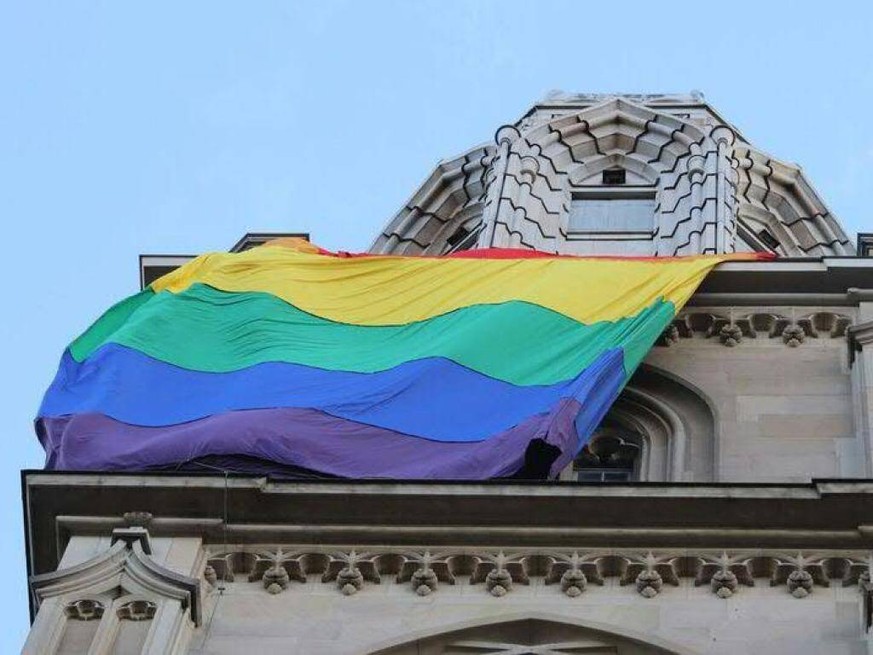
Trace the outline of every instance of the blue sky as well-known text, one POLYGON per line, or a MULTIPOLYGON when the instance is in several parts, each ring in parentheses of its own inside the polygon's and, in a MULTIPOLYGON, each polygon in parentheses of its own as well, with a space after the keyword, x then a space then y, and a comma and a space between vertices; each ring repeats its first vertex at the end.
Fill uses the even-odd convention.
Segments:
POLYGON ((5 429, 0 489, 5 529, 0 534, 0 558, 9 568, 0 596, 5 628, 0 635, 0 652, 16 651, 27 630, 25 570, 21 521, 19 469, 41 467, 42 453, 32 433, 32 419, 64 346, 110 303, 136 290, 138 253, 192 253, 228 247, 246 231, 308 231, 325 248, 362 249, 438 161, 491 138, 498 125, 516 120, 533 101, 555 88, 569 91, 682 92, 698 89, 755 144, 783 159, 799 162, 852 237, 858 231, 873 231, 869 202, 873 170, 873 134, 866 124, 873 99, 873 4, 853 2, 809 3, 494 2, 482 1, 402 2, 11 2, 0 0, 0 218, 7 245, 0 261, 4 314, 0 329, 6 364, 0 386, 5 429))

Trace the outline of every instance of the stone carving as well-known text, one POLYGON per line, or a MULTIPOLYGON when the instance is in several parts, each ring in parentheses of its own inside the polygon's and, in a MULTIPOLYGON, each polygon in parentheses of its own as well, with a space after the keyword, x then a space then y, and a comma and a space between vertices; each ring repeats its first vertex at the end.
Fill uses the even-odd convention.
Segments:
MULTIPOLYGON (((255 553, 255 565, 250 579, 256 579, 260 578, 265 589, 272 594, 277 594, 287 588, 291 578, 285 566, 286 562, 295 560, 294 554, 287 554, 280 548, 275 552, 261 552, 255 553)), ((299 581, 305 581, 305 577, 301 574, 294 577, 299 581)))
POLYGON ((813 579, 809 572, 799 568, 788 575, 787 585, 790 592, 795 598, 804 598, 812 592, 813 588, 813 579))
POLYGON ((715 573, 711 580, 711 587, 714 593, 719 597, 725 599, 731 597, 738 587, 738 580, 735 574, 729 569, 723 569, 715 573))
POLYGON ((826 336, 833 338, 845 337, 852 320, 844 315, 832 312, 816 312, 796 318, 793 309, 791 317, 769 312, 753 312, 735 317, 733 310, 726 315, 704 310, 682 312, 660 336, 657 345, 670 347, 684 339, 692 339, 697 333, 705 338, 717 337, 725 346, 734 347, 740 344, 744 338, 756 339, 762 336, 773 339, 780 338, 788 347, 798 347, 809 338, 816 339, 826 336))
POLYGON ((276 594, 287 588, 290 580, 288 573, 280 564, 265 571, 262 579, 264 586, 270 594, 276 594))
POLYGON ((737 590, 741 583, 747 586, 754 586, 754 575, 751 567, 752 559, 747 557, 730 557, 727 552, 723 552, 716 558, 704 555, 698 559, 699 567, 695 580, 695 587, 709 583, 711 590, 719 597, 725 599, 730 598, 737 590))
POLYGON ((499 597, 506 595, 512 588, 514 583, 529 584, 529 579, 526 567, 527 559, 522 555, 514 555, 508 556, 501 551, 495 555, 487 554, 475 556, 470 579, 471 584, 484 582, 486 590, 494 596, 499 597))
POLYGON ((668 347, 679 342, 681 336, 679 329, 675 323, 671 323, 662 333, 657 344, 668 347))
POLYGON ((140 527, 147 528, 153 519, 153 515, 151 513, 144 511, 132 511, 123 513, 123 520, 125 524, 130 527, 140 527))
MULTIPOLYGON (((207 561, 207 568, 211 568, 215 572, 216 580, 220 580, 226 582, 234 582, 234 562, 235 555, 232 553, 221 553, 219 554, 210 555, 207 561)), ((207 573, 204 570, 204 575, 207 573)))
POLYGON ((512 576, 506 568, 506 558, 502 550, 494 560, 494 567, 486 574, 485 583, 486 588, 493 596, 498 597, 506 595, 512 589, 512 576))
MULTIPOLYGON (((91 597, 104 594, 111 594, 115 597, 132 594, 153 598, 156 602, 166 599, 174 601, 180 616, 188 616, 196 626, 201 622, 201 603, 200 580, 181 575, 160 565, 150 557, 148 532, 144 528, 130 527, 113 529, 110 548, 85 562, 48 573, 31 576, 30 580, 31 590, 38 603, 50 598, 83 595, 91 597)), ((98 611, 96 607, 83 602, 75 611, 98 611)), ((179 622, 177 626, 180 630, 183 624, 179 622)))
POLYGON ((437 575, 430 566, 433 560, 430 551, 426 551, 420 560, 421 566, 412 573, 411 578, 412 586, 415 592, 420 596, 426 596, 437 589, 438 581, 437 575))
POLYGON ((560 582, 561 590, 570 597, 576 597, 580 595, 585 591, 587 584, 587 578, 580 566, 581 561, 578 553, 574 551, 569 562, 570 566, 561 576, 560 582))
POLYGON ((620 571, 619 582, 621 586, 633 583, 640 594, 647 598, 652 598, 660 592, 665 582, 678 587, 679 581, 676 566, 676 558, 672 556, 657 557, 650 551, 644 557, 637 554, 628 554, 621 556, 619 564, 620 571))
POLYGON ((426 596, 437 590, 439 582, 455 585, 456 580, 452 570, 452 557, 444 554, 433 554, 428 549, 423 553, 404 553, 403 560, 396 578, 397 583, 411 582, 413 591, 420 596, 426 596))
POLYGON ((136 599, 128 602, 120 606, 116 612, 120 620, 141 621, 154 619, 157 609, 157 604, 151 601, 140 599, 136 599))
POLYGON ((348 553, 339 553, 335 555, 331 564, 333 565, 323 577, 323 581, 335 580, 336 585, 343 594, 347 596, 355 594, 362 588, 365 577, 359 565, 363 564, 368 565, 372 572, 369 578, 376 583, 381 581, 372 561, 365 555, 358 554, 354 549, 348 553))
POLYGON ((719 331, 719 340, 726 346, 733 347, 740 343, 742 339, 742 331, 740 327, 730 322, 729 324, 723 325, 719 331))
POLYGON ((818 556, 808 557, 801 553, 791 556, 781 555, 773 558, 771 562, 771 575, 770 584, 773 586, 785 583, 789 592, 796 598, 804 598, 812 593, 815 585, 826 587, 830 586, 830 580, 827 569, 830 564, 826 559, 818 556))
POLYGON ((784 586, 794 596, 800 598, 812 593, 815 586, 829 586, 832 579, 844 586, 859 584, 868 576, 865 554, 844 552, 787 555, 781 552, 741 551, 639 553, 622 550, 557 550, 508 553, 418 550, 414 551, 379 548, 361 552, 354 550, 331 553, 303 546, 287 548, 246 549, 209 555, 208 560, 219 581, 225 569, 246 572, 248 581, 257 582, 270 593, 279 593, 288 588, 291 582, 306 582, 306 575, 319 575, 322 583, 332 583, 343 595, 354 595, 363 589, 366 582, 381 584, 384 575, 397 584, 408 584, 413 594, 425 597, 437 592, 442 584, 455 585, 458 576, 468 575, 471 585, 482 584, 490 596, 501 597, 513 592, 517 585, 530 585, 530 577, 540 577, 546 585, 557 585, 564 595, 573 599, 589 591, 592 585, 603 586, 607 577, 617 577, 620 586, 632 586, 644 597, 653 598, 662 592, 665 585, 679 586, 682 578, 692 578, 694 586, 707 586, 720 598, 731 598, 743 586, 754 587, 756 578, 769 578, 770 586, 784 586))
POLYGON ((569 597, 578 597, 586 590, 589 582, 600 586, 604 584, 603 572, 600 568, 604 561, 600 555, 585 553, 581 554, 577 551, 573 551, 571 555, 556 553, 550 554, 547 559, 547 566, 544 582, 548 585, 558 582, 562 591, 569 597))
POLYGON ((790 347, 796 347, 803 343, 806 335, 805 331, 798 325, 789 325, 784 330, 782 336, 783 342, 790 347))
POLYGON ((643 564, 644 568, 638 573, 634 581, 638 592, 645 598, 652 598, 662 591, 663 580, 660 574, 656 568, 658 561, 650 551, 643 560, 643 564))
POLYGON ((103 616, 104 610, 104 606, 100 601, 89 599, 81 599, 67 604, 64 608, 64 613, 68 619, 85 621, 94 620, 98 620, 103 616))

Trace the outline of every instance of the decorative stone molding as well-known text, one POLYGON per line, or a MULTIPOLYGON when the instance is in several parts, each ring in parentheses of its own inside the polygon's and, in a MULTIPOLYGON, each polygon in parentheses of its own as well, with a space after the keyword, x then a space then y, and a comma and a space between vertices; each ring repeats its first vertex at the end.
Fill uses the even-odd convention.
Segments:
POLYGON ((190 613, 191 620, 198 626, 201 619, 201 611, 199 593, 199 581, 176 573, 154 562, 143 546, 145 539, 128 540, 129 532, 125 529, 113 530, 114 543, 107 551, 81 564, 49 573, 31 576, 30 587, 38 602, 57 596, 82 595, 94 595, 120 588, 130 593, 176 600, 190 613))
POLYGON ((799 317, 782 315, 768 311, 753 312, 736 315, 731 310, 727 315, 721 312, 695 309, 690 311, 683 311, 660 336, 657 345, 670 347, 685 339, 691 339, 697 336, 708 339, 715 337, 725 346, 734 347, 742 343, 744 338, 752 339, 765 338, 773 339, 780 338, 788 347, 798 347, 809 339, 818 339, 828 337, 834 339, 846 337, 850 332, 851 318, 843 314, 827 311, 821 311, 803 314, 799 317))
POLYGON ((87 621, 99 619, 103 616, 104 610, 104 605, 100 601, 89 599, 83 599, 70 602, 64 607, 64 613, 68 619, 87 621))
POLYGON ((412 554, 411 558, 405 564, 395 579, 399 583, 410 581, 414 591, 420 596, 426 596, 437 590, 440 577, 434 569, 435 565, 443 567, 445 572, 443 577, 451 584, 455 582, 454 577, 448 571, 445 560, 439 561, 430 553, 427 549, 422 555, 412 554))
POLYGON ((120 620, 141 621, 150 620, 154 618, 157 610, 157 603, 146 600, 138 599, 122 604, 116 612, 120 620))
POLYGON ((751 568, 752 559, 747 557, 733 557, 724 552, 716 558, 705 556, 700 557, 700 566, 694 581, 695 586, 709 584, 713 592, 722 599, 730 598, 737 590, 739 585, 754 586, 754 574, 751 568))
POLYGON ((60 646, 66 620, 97 621, 98 625, 92 639, 91 652, 111 652, 124 646, 125 633, 118 630, 118 621, 154 621, 147 638, 152 652, 174 652, 188 636, 192 627, 201 624, 200 582, 165 568, 152 559, 148 531, 141 526, 114 529, 110 548, 85 562, 49 573, 31 576, 30 582, 31 592, 39 607, 36 620, 24 648, 25 653, 53 654, 60 646))
POLYGON ((828 587, 835 578, 843 586, 858 584, 868 567, 863 552, 832 552, 811 554, 752 551, 654 552, 578 549, 569 551, 489 552, 377 549, 333 553, 309 547, 248 550, 241 547, 230 552, 219 552, 209 556, 210 565, 219 574, 230 560, 243 571, 248 567, 248 581, 259 582, 270 593, 279 593, 295 582, 305 583, 308 576, 320 576, 321 582, 333 584, 343 595, 353 595, 364 590, 366 582, 381 584, 387 580, 396 584, 409 585, 410 591, 419 596, 428 596, 439 591, 441 583, 455 586, 458 576, 468 576, 469 585, 481 585, 488 594, 498 598, 512 593, 517 585, 528 586, 534 577, 541 578, 545 585, 557 585, 562 593, 572 599, 589 591, 591 584, 602 586, 609 577, 616 578, 620 586, 633 586, 640 595, 651 599, 662 593, 665 586, 679 587, 685 578, 695 586, 708 585, 717 597, 727 599, 738 593, 741 586, 754 587, 757 579, 765 579, 773 587, 782 586, 795 597, 801 598, 811 594, 816 586, 828 587))
POLYGON ((603 579, 596 570, 596 564, 580 555, 576 550, 569 557, 559 553, 552 555, 548 563, 548 571, 545 577, 546 585, 554 583, 556 579, 559 581, 561 590, 569 597, 578 597, 586 590, 588 583, 588 578, 584 570, 587 564, 590 571, 593 567, 593 579, 598 584, 603 584, 603 579))
POLYGON ((151 513, 144 511, 132 511, 123 513, 123 520, 128 527, 138 527, 147 528, 152 521, 153 517, 151 513))
POLYGON ((652 598, 659 594, 665 581, 674 586, 679 586, 679 579, 674 567, 674 557, 657 557, 650 551, 645 556, 631 555, 623 557, 623 571, 619 578, 619 584, 624 585, 633 582, 639 594, 646 598, 652 598))
POLYGON ((733 347, 741 342, 743 334, 741 328, 733 323, 727 323, 722 326, 718 333, 719 339, 725 346, 733 347))

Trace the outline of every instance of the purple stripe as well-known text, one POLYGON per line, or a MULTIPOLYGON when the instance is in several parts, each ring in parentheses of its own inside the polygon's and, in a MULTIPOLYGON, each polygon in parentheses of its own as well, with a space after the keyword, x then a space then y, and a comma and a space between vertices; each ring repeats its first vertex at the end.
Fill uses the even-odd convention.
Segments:
POLYGON ((84 414, 58 418, 39 419, 38 432, 48 455, 45 468, 59 470, 134 470, 175 465, 203 457, 242 455, 344 477, 410 479, 481 479, 511 475, 521 468, 528 445, 534 438, 541 438, 564 453, 576 453, 578 438, 574 422, 581 408, 576 400, 565 400, 557 411, 534 417, 483 442, 459 443, 437 442, 330 416, 315 410, 287 408, 230 412, 175 426, 155 428, 128 425, 99 414, 84 414))

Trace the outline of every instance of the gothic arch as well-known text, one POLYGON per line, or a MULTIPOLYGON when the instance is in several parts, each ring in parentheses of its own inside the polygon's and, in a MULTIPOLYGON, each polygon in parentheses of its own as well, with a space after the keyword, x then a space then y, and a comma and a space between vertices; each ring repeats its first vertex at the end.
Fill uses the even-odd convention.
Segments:
POLYGON ((430 655, 454 655, 458 653, 481 653, 485 655, 495 655, 506 652, 522 652, 515 649, 524 648, 525 652, 574 653, 583 647, 594 655, 695 655, 694 651, 669 641, 620 626, 542 612, 516 612, 482 619, 478 619, 410 632, 399 638, 364 651, 367 655, 415 655, 426 653, 430 655), (481 650, 469 650, 474 644, 481 650))
MULTIPOLYGON (((631 379, 602 422, 601 427, 607 430, 625 430, 629 434, 636 435, 641 447, 638 461, 635 468, 636 478, 641 481, 713 481, 715 477, 716 443, 716 420, 712 403, 697 389, 674 375, 650 365, 643 364, 631 379)), ((568 470, 563 477, 572 477, 568 470)))
POLYGON ((633 173, 646 181, 649 185, 656 185, 661 171, 650 163, 630 156, 623 153, 611 153, 590 159, 570 170, 568 174, 569 185, 577 185, 582 183, 588 178, 610 168, 622 168, 633 173))

